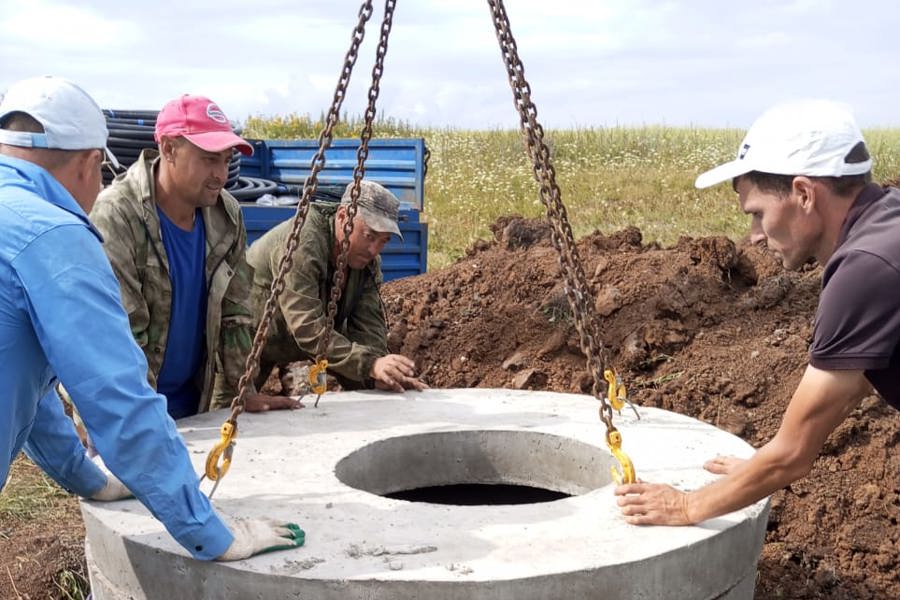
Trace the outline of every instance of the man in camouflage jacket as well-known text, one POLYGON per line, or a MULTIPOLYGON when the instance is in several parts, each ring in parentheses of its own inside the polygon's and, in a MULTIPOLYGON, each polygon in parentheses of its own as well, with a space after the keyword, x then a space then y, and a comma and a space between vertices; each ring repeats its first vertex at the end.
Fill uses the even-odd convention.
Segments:
MULTIPOLYGON (((344 287, 336 311, 330 344, 325 353, 329 372, 334 375, 345 389, 376 387, 387 390, 422 389, 428 387, 415 376, 415 364, 408 357, 388 353, 384 309, 379 292, 382 281, 380 252, 392 235, 400 235, 398 224, 399 202, 393 194, 375 182, 363 180, 361 186, 358 208, 350 241, 344 287)), ((325 326, 327 306, 330 296, 350 198, 351 183, 345 192, 340 205, 320 202, 312 204, 301 232, 291 271, 286 274, 285 288, 279 299, 262 355, 257 385, 267 378, 273 366, 294 361, 315 359, 318 342, 325 326)), ((256 314, 261 315, 273 281, 284 253, 293 220, 288 220, 275 227, 251 246, 247 258, 254 270, 253 294, 256 314)))
MULTIPOLYGON (((147 357, 149 383, 156 389, 168 353, 178 357, 178 348, 172 348, 170 337, 198 325, 192 344, 197 347, 198 370, 189 376, 188 387, 196 392, 187 410, 173 407, 173 398, 169 396, 169 413, 176 418, 229 405, 237 390, 255 330, 249 295, 253 274, 246 260, 246 234, 238 202, 223 188, 232 151, 235 147, 245 154, 252 153, 252 147, 235 134, 217 106, 206 98, 186 95, 167 104, 157 117, 156 136, 160 151, 146 149, 132 166, 100 194, 90 216, 104 238, 104 248, 119 281, 123 304, 128 312, 133 335, 147 357), (198 254, 183 279, 176 279, 174 257, 168 254, 166 236, 191 235, 192 228, 200 227, 198 254), (172 321, 176 282, 198 282, 201 293, 194 297, 193 317, 188 323, 172 321)), ((247 411, 299 407, 299 403, 289 398, 263 396, 250 389, 246 402, 247 411)))

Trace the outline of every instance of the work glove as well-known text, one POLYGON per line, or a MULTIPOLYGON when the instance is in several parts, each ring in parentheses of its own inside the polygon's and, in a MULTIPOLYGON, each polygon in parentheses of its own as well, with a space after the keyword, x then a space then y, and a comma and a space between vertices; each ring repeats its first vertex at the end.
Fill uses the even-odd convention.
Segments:
POLYGON ((113 474, 106 468, 102 460, 99 456, 92 458, 95 465, 103 472, 107 479, 105 485, 97 492, 90 496, 89 500, 104 501, 114 501, 131 498, 133 495, 127 487, 113 474))
POLYGON ((225 522, 235 538, 224 554, 215 559, 219 561, 231 561, 244 559, 259 554, 302 546, 305 540, 305 532, 295 524, 264 517, 257 519, 226 518, 225 522))

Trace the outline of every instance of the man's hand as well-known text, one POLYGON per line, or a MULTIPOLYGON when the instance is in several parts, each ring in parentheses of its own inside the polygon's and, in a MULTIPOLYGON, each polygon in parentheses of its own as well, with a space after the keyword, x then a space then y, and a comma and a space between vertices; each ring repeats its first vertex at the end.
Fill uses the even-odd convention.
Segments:
POLYGON ((717 455, 717 456, 703 464, 703 468, 712 473, 722 475, 727 475, 732 472, 735 468, 745 463, 747 459, 743 459, 733 456, 729 456, 717 455))
POLYGON ((271 410, 291 410, 305 407, 299 400, 286 396, 273 396, 261 394, 252 394, 247 397, 245 401, 244 408, 245 412, 265 412, 271 410))
POLYGON ((296 525, 269 518, 249 519, 223 518, 234 537, 233 542, 224 553, 214 560, 221 561, 231 561, 244 559, 259 554, 271 551, 298 547, 304 545, 305 533, 296 525))
POLYGON ((401 392, 405 389, 415 389, 419 391, 428 389, 427 385, 416 377, 414 362, 405 356, 394 354, 389 354, 376 360, 372 367, 370 375, 375 381, 376 388, 386 390, 401 392))
POLYGON ((628 524, 641 525, 691 525, 695 523, 688 515, 687 503, 688 495, 668 485, 639 482, 635 483, 617 486, 614 491, 615 495, 619 497, 617 501, 628 524))
POLYGON ((129 489, 116 477, 112 473, 106 472, 107 480, 106 485, 88 499, 98 501, 115 501, 134 497, 129 489))
POLYGON ((107 479, 106 484, 97 492, 90 496, 89 500, 102 501, 115 501, 134 497, 131 492, 121 481, 107 469, 99 455, 91 459, 94 463, 103 473, 107 479))

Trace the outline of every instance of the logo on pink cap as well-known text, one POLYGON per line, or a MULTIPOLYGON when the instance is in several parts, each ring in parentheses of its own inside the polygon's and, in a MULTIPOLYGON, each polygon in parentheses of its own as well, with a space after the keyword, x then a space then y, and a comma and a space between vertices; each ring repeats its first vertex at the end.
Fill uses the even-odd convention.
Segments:
POLYGON ((207 116, 214 121, 221 124, 227 124, 227 119, 224 114, 215 103, 210 103, 207 105, 206 112, 207 116))
POLYGON ((234 147, 247 157, 253 154, 253 148, 249 143, 234 133, 226 116, 216 103, 205 97, 186 94, 167 103, 156 118, 155 138, 158 143, 162 137, 183 137, 202 149, 211 152, 220 152, 234 147))

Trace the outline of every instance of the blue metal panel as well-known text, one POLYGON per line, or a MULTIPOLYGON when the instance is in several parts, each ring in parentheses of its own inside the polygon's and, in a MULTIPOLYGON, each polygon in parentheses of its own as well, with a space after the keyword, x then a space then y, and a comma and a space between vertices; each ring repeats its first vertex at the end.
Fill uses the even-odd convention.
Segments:
POLYGON ((267 169, 263 168, 263 162, 268 160, 268 150, 263 140, 247 140, 254 146, 254 154, 250 157, 240 156, 240 168, 239 175, 245 177, 263 178, 268 179, 264 174, 267 169))
MULTIPOLYGON (((399 227, 403 236, 403 240, 393 236, 382 252, 382 270, 385 281, 425 273, 427 266, 427 223, 419 222, 419 213, 415 210, 406 209, 400 211, 399 227)), ((242 204, 241 208, 247 233, 248 244, 254 242, 266 232, 283 221, 292 217, 296 211, 295 207, 282 207, 260 206, 253 204, 242 204)))
MULTIPOLYGON (((365 177, 381 183, 396 195, 405 208, 424 209, 424 154, 425 146, 423 138, 379 139, 370 140, 368 157, 365 163, 365 177)), ((240 175, 267 179, 286 184, 302 185, 310 172, 312 159, 318 149, 318 140, 302 139, 298 140, 249 140, 254 146, 254 157, 242 158, 240 175)), ((322 185, 337 184, 346 185, 352 181, 353 170, 357 163, 357 151, 360 144, 359 139, 335 139, 325 154, 325 165, 317 179, 322 185)))
POLYGON ((421 274, 425 272, 427 267, 427 250, 428 236, 427 223, 418 222, 418 212, 414 210, 401 211, 399 226, 403 237, 402 241, 394 235, 381 252, 382 262, 382 270, 385 281, 421 274))
POLYGON ((255 204, 245 203, 241 203, 241 209, 247 234, 247 243, 250 245, 270 229, 285 220, 293 216, 296 211, 294 207, 280 207, 260 206, 255 204))

